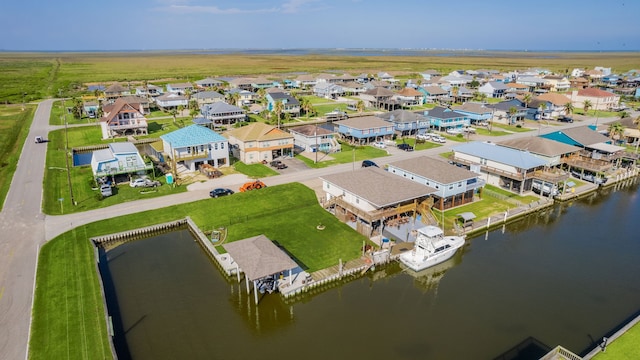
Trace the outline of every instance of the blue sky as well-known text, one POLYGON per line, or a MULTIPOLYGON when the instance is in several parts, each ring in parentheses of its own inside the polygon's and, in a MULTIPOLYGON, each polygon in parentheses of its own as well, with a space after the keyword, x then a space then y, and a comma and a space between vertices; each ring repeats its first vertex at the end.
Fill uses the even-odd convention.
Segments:
POLYGON ((144 50, 177 49, 266 48, 406 48, 540 50, 640 50, 640 1, 556 0, 521 1, 513 0, 441 0, 289 0, 277 1, 239 0, 121 0, 99 1, 64 0, 60 1, 42 0, 5 1, 0 4, 0 50, 29 50, 44 51, 67 50, 144 50))

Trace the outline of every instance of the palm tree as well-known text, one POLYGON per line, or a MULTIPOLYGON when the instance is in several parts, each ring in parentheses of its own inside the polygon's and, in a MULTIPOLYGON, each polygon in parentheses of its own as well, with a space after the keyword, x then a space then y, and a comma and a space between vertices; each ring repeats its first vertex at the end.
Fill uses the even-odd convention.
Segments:
POLYGON ((515 106, 511 106, 508 110, 509 118, 509 122, 510 124, 514 123, 513 118, 517 113, 518 112, 516 107, 515 106))
POLYGON ((284 105, 282 101, 276 101, 274 105, 274 111, 276 115, 277 119, 277 124, 278 130, 280 127, 280 123, 281 115, 284 109, 284 105))
POLYGON ((572 114, 575 109, 572 103, 573 102, 569 102, 564 105, 565 110, 568 115, 572 114))
POLYGON ((171 114, 173 118, 173 123, 176 124, 177 117, 176 119, 177 113, 178 113, 176 108, 172 108, 169 112, 170 116, 171 114))
MULTIPOLYGON (((363 112, 365 108, 364 101, 362 100, 358 100, 358 103, 357 101, 356 106, 358 113, 362 113, 363 112)), ((640 117, 639 118, 640 120, 640 117)))
POLYGON ((300 101, 301 105, 301 109, 304 111, 307 118, 308 120, 309 114, 313 108, 313 107, 309 99, 307 98, 302 98, 300 101))
POLYGON ((544 115, 544 112, 547 108, 547 104, 545 102, 541 102, 543 103, 540 103, 539 107, 539 111, 541 115, 541 119, 542 119, 544 115))
POLYGON ((532 95, 531 93, 527 93, 523 95, 523 101, 526 107, 528 108, 529 105, 532 100, 532 95))
POLYGON ((609 135, 612 140, 619 140, 624 134, 625 127, 619 122, 614 122, 616 123, 611 123, 608 128, 609 135))
POLYGON ((629 112, 625 111, 623 111, 619 113, 620 120, 621 119, 622 119, 626 118, 630 116, 629 112))
POLYGON ((585 113, 585 115, 588 111, 593 105, 591 101, 587 99, 583 103, 583 108, 585 113))
POLYGON ((487 98, 487 94, 485 93, 480 93, 479 96, 479 100, 483 103, 485 103, 487 98))

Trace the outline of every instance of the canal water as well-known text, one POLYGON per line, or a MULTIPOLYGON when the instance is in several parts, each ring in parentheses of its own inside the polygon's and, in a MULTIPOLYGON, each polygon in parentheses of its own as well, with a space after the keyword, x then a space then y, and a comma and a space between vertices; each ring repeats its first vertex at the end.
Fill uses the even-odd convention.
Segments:
POLYGON ((468 239, 465 248, 450 261, 418 274, 405 271, 396 263, 360 278, 287 304, 274 294, 263 296, 258 306, 253 305, 253 296, 246 294, 245 286, 225 279, 186 230, 124 244, 108 252, 105 286, 116 332, 115 340, 120 359, 246 359, 250 358, 311 359, 495 359, 520 346, 520 359, 537 358, 549 348, 561 345, 578 354, 584 354, 640 310, 640 238, 638 234, 640 215, 640 190, 637 182, 626 187, 604 190, 587 198, 557 205, 545 212, 528 217, 499 229, 468 239))

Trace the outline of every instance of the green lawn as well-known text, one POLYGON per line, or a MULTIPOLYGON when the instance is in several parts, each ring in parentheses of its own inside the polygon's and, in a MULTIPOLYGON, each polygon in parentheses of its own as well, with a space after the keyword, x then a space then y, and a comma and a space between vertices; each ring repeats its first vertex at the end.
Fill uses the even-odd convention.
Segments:
POLYGON ((640 325, 636 324, 623 335, 614 341, 608 344, 605 352, 601 352, 595 355, 592 359, 597 360, 631 360, 640 358, 640 325))
POLYGON ((260 163, 256 164, 246 164, 242 162, 237 162, 233 164, 235 170, 246 175, 251 178, 258 179, 264 177, 278 175, 279 173, 273 169, 268 165, 264 165, 260 163))
POLYGON ((322 168, 338 164, 353 162, 355 167, 360 167, 360 163, 362 160, 388 156, 387 151, 383 149, 379 149, 372 146, 352 146, 345 143, 341 143, 341 152, 332 153, 327 155, 323 153, 318 153, 318 162, 314 163, 315 159, 309 159, 301 155, 297 155, 296 158, 304 162, 308 166, 312 168, 322 168), (323 157, 328 156, 332 158, 332 160, 323 161, 323 157))
POLYGON ((314 191, 298 183, 292 183, 215 199, 209 199, 120 217, 96 222, 77 228, 50 241, 41 249, 39 256, 29 353, 31 359, 111 359, 101 295, 96 269, 93 249, 88 238, 156 224, 190 216, 202 230, 206 231, 223 226, 228 228, 228 240, 232 241, 263 234, 285 248, 304 269, 312 272, 338 264, 340 258, 344 262, 360 257, 362 243, 368 240, 319 206, 314 191), (321 223, 325 226, 325 230, 317 230, 316 226, 321 223))
POLYGON ((501 129, 507 132, 526 132, 534 130, 529 128, 524 127, 520 127, 511 125, 506 125, 494 123, 492 124, 493 128, 492 130, 501 129))
POLYGON ((2 209, 4 203, 10 187, 11 181, 15 172, 22 148, 24 144, 25 140, 32 141, 34 139, 26 139, 32 122, 36 107, 28 104, 23 112, 22 106, 16 105, 0 106, 0 209, 2 209))
POLYGON ((484 128, 476 128, 476 134, 480 135, 489 136, 501 136, 508 135, 511 133, 509 132, 503 131, 499 129, 495 129, 495 128, 490 131, 488 129, 484 128))

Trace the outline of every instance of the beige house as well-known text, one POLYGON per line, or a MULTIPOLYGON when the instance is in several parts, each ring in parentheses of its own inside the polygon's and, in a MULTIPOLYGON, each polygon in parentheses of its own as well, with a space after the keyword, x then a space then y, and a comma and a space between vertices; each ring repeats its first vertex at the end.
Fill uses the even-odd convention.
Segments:
POLYGON ((543 78, 546 85, 549 86, 549 91, 554 92, 565 92, 569 89, 571 84, 567 77, 559 75, 548 75, 543 78))
POLYGON ((254 124, 231 130, 225 134, 228 140, 233 156, 248 164, 263 162, 269 162, 280 156, 289 156, 293 155, 294 143, 294 136, 285 131, 263 123, 252 123, 254 124))
POLYGON ((119 97, 112 105, 104 108, 104 114, 99 121, 103 139, 129 135, 146 135, 148 128, 147 120, 144 114, 144 110, 142 104, 136 103, 129 103, 119 97))
POLYGON ((579 90, 575 90, 568 94, 575 108, 584 108, 584 102, 588 100, 591 104, 590 109, 597 110, 608 110, 620 103, 620 96, 607 91, 602 90, 595 88, 587 88, 579 90))

